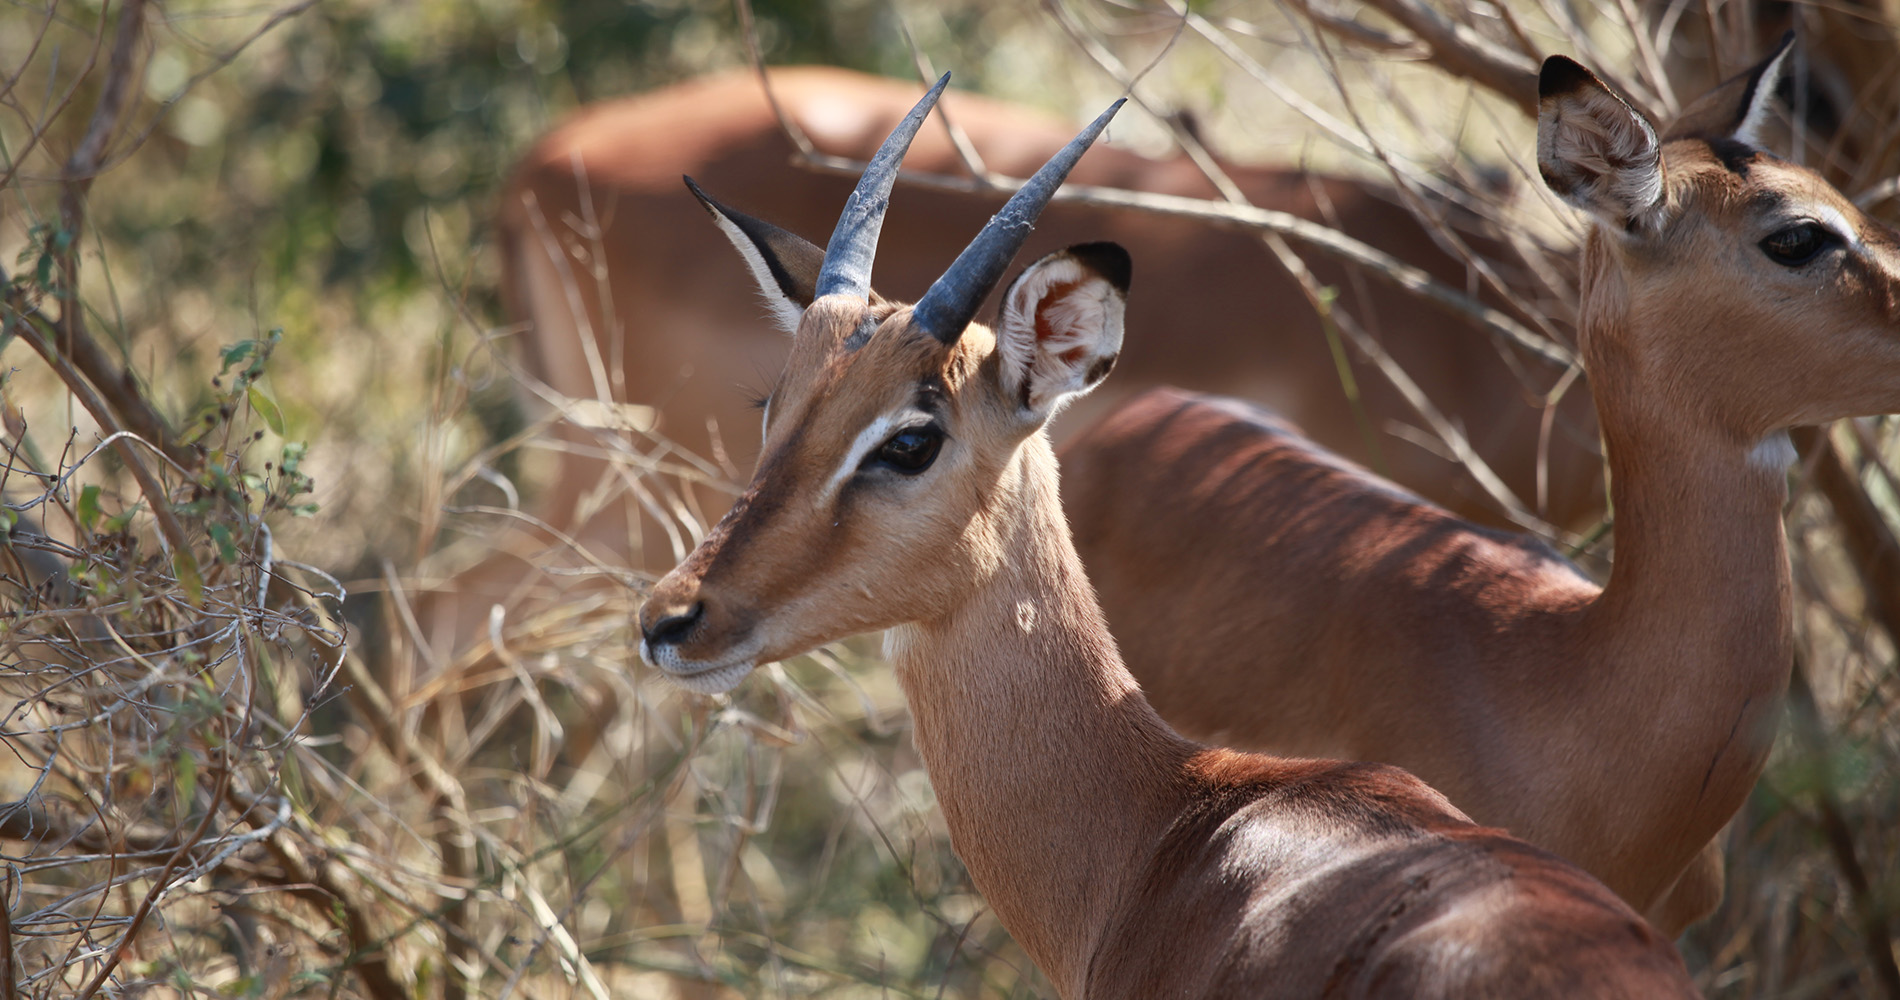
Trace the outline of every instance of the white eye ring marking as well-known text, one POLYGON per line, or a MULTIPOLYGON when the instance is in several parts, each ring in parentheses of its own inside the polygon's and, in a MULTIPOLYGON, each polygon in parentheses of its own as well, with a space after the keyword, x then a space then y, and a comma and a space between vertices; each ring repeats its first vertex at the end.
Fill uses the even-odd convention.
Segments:
POLYGON ((829 500, 846 480, 859 468, 872 449, 881 446, 888 437, 899 419, 902 411, 895 411, 879 417, 861 431, 846 454, 844 461, 829 479, 821 496, 821 500, 829 500))
POLYGON ((1814 207, 1815 220, 1828 229, 1845 245, 1856 250, 1861 249, 1861 244, 1856 231, 1843 213, 1833 206, 1823 204, 1814 207))

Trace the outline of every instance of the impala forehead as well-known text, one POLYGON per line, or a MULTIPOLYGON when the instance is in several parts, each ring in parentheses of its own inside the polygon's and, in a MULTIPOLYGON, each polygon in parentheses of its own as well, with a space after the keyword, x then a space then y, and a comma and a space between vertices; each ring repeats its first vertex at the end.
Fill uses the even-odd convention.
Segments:
POLYGON ((1679 180, 1678 201, 1697 204, 1704 212, 1684 211, 1679 217, 1721 226, 1724 216, 1743 227, 1747 233, 1761 235, 1808 220, 1823 225, 1847 246, 1859 247, 1868 235, 1877 240, 1892 233, 1863 215, 1850 201, 1816 172, 1732 140, 1685 140, 1670 145, 1672 172, 1679 180))
POLYGON ((840 340, 819 351, 815 342, 794 345, 794 356, 769 402, 770 416, 758 477, 793 476, 815 487, 820 498, 836 491, 873 450, 904 429, 950 420, 953 394, 968 366, 955 361, 966 353, 962 345, 949 348, 907 324, 888 317, 862 345, 850 349, 840 340))

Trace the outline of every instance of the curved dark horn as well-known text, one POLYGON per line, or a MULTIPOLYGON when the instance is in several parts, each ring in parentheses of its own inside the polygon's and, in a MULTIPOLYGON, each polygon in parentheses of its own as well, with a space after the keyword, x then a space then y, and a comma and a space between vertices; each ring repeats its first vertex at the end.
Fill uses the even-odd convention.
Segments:
POLYGON ((845 206, 825 250, 824 261, 815 285, 815 297, 845 293, 868 299, 872 265, 880 230, 900 163, 919 128, 947 84, 950 75, 947 71, 895 128, 870 162, 845 206))
POLYGON ((1027 181, 1008 201, 913 307, 913 322, 947 344, 957 339, 1027 238, 1038 216, 1081 156, 1088 149, 1127 99, 1116 101, 1027 181))

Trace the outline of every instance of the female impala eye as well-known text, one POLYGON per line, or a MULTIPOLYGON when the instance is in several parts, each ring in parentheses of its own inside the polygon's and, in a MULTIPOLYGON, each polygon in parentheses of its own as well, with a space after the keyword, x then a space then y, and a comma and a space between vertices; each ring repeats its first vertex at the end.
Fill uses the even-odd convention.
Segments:
POLYGON ((938 455, 944 436, 942 430, 932 425, 903 430, 894 435, 870 456, 869 462, 887 466, 904 475, 916 475, 927 469, 938 455))
POLYGON ((1834 234, 1817 222, 1805 222, 1777 231, 1760 241, 1759 246, 1773 261, 1788 267, 1799 267, 1812 261, 1836 241, 1834 234))

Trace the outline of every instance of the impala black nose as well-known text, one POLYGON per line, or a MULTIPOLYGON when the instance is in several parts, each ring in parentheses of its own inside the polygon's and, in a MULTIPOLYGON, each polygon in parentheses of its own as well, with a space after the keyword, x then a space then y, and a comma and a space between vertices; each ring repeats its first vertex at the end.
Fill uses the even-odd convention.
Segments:
POLYGON ((642 636, 650 646, 677 644, 682 641, 699 622, 703 616, 704 602, 697 602, 683 612, 662 617, 650 626, 642 622, 642 636))

